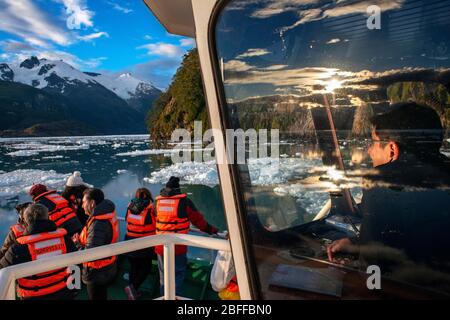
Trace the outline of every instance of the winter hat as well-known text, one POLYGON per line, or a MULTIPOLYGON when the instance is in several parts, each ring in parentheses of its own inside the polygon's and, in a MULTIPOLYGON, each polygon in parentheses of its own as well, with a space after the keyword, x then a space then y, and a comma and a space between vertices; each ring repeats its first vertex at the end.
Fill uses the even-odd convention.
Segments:
POLYGON ((46 186, 42 184, 33 184, 29 191, 29 195, 33 197, 33 198, 47 191, 48 191, 46 186))
POLYGON ((171 176, 169 180, 166 184, 167 189, 168 188, 175 189, 179 189, 180 187, 179 183, 180 179, 177 177, 171 176))
POLYGON ((88 186, 83 180, 79 171, 76 171, 67 179, 66 186, 70 187, 83 186, 88 186))

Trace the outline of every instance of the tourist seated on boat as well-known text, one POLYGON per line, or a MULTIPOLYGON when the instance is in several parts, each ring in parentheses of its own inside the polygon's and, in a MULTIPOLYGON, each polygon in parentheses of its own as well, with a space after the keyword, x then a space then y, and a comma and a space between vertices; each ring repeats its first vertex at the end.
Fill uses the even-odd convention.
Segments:
MULTIPOLYGON (((84 191, 83 202, 83 206, 84 210, 88 216, 87 222, 80 235, 74 234, 74 240, 81 249, 89 249, 118 242, 119 236, 119 226, 114 203, 104 197, 104 193, 100 189, 90 188, 84 191)), ((113 281, 117 272, 117 256, 112 256, 102 259, 83 263, 82 280, 87 286, 88 295, 90 300, 107 300, 107 288, 113 281)))
POLYGON ((84 227, 87 221, 87 217, 82 206, 83 192, 90 187, 89 185, 84 182, 79 171, 75 171, 66 181, 65 188, 61 194, 62 197, 66 199, 69 203, 70 207, 74 210, 79 220, 84 227))
POLYGON ((439 152, 444 135, 440 119, 436 112, 429 107, 410 102, 391 106, 389 111, 372 118, 372 142, 368 152, 373 164, 374 172, 365 179, 362 201, 360 207, 363 217, 360 237, 353 239, 346 238, 335 241, 327 248, 329 261, 334 261, 336 254, 343 252, 359 253, 365 264, 377 264, 383 273, 391 273, 400 276, 408 274, 399 272, 404 266, 411 273, 411 265, 418 265, 441 269, 450 262, 450 238, 448 234, 450 227, 450 197, 449 193, 450 173, 450 160, 439 152))
MULTIPOLYGON (((155 225, 153 199, 151 192, 146 188, 140 188, 136 190, 135 196, 128 205, 125 218, 126 220, 126 233, 125 240, 134 239, 156 234, 155 233, 155 225)), ((124 255, 128 257, 130 266, 129 279, 129 285, 124 289, 127 295, 129 300, 134 300, 142 295, 138 290, 141 285, 150 273, 152 268, 152 261, 156 259, 156 255, 153 247, 149 248, 127 253, 124 255)))
POLYGON ((23 218, 23 213, 26 208, 32 203, 28 202, 27 202, 22 204, 18 204, 15 208, 19 216, 17 223, 10 227, 10 230, 0 250, 0 260, 4 255, 5 253, 11 245, 15 242, 16 242, 16 239, 22 236, 25 230, 25 228, 23 218))
POLYGON ((79 233, 82 228, 82 226, 76 215, 75 211, 71 208, 67 200, 62 197, 56 190, 49 190, 45 185, 41 184, 34 184, 29 191, 29 195, 31 196, 34 203, 39 203, 43 205, 48 208, 49 214, 49 219, 55 222, 58 228, 59 227, 66 229, 69 235, 71 236, 76 233, 79 233))
MULTIPOLYGON (((55 256, 76 251, 76 247, 68 235, 66 230, 62 228, 57 228, 55 223, 49 219, 47 208, 40 204, 31 204, 25 210, 23 215, 25 230, 22 236, 17 239, 8 249, 0 261, 0 269, 14 265, 37 260, 50 256, 55 256)), ((69 289, 67 284, 70 273, 66 268, 59 269, 28 277, 22 278, 17 280, 17 294, 22 299, 73 299, 77 293, 77 289, 69 289)))
MULTIPOLYGON (((156 234, 171 234, 175 233, 182 234, 186 234, 189 232, 191 223, 202 231, 211 234, 217 234, 218 229, 208 223, 197 209, 193 202, 188 198, 186 194, 181 192, 179 183, 180 179, 172 176, 160 193, 160 196, 156 197, 156 234)), ((175 271, 176 295, 180 296, 182 291, 182 287, 187 267, 187 247, 183 245, 175 245, 175 271)), ((164 275, 163 246, 156 246, 155 251, 158 256, 158 264, 160 275, 161 294, 164 294, 164 275)))

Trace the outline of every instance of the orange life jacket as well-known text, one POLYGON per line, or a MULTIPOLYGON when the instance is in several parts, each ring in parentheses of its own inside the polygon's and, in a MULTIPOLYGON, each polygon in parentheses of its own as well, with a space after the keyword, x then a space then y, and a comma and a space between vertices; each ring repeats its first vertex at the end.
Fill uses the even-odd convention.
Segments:
POLYGON ((156 197, 156 234, 178 233, 185 234, 189 233, 190 226, 190 222, 188 218, 178 218, 178 209, 179 203, 181 199, 186 198, 187 194, 174 195, 176 196, 166 197, 160 196, 156 197))
POLYGON ((11 225, 11 230, 13 233, 16 239, 17 239, 23 235, 25 231, 24 227, 18 223, 12 226, 11 225))
MULTIPOLYGON (((113 212, 95 216, 91 216, 88 220, 86 225, 83 229, 80 235, 80 243, 84 248, 87 243, 87 233, 90 226, 95 220, 107 220, 111 224, 113 233, 112 238, 111 244, 116 243, 119 237, 119 224, 117 219, 115 209, 113 212)), ((100 269, 112 264, 116 261, 117 256, 112 256, 107 258, 101 259, 94 261, 83 263, 84 266, 95 269, 100 269)))
POLYGON ((126 220, 127 230, 127 236, 135 238, 147 236, 155 234, 155 223, 152 215, 153 205, 151 202, 147 207, 138 214, 132 214, 128 208, 126 220), (147 218, 150 214, 150 219, 151 223, 146 225, 145 221, 149 218, 147 218))
POLYGON ((44 198, 52 202, 56 207, 51 211, 49 211, 49 219, 53 221, 59 227, 67 221, 71 219, 76 218, 76 214, 74 210, 70 207, 69 202, 54 190, 52 190, 41 194, 34 199, 35 203, 36 202, 41 199, 44 198))
MULTIPOLYGON (((21 298, 45 296, 59 291, 66 287, 67 280, 70 276, 69 272, 67 268, 62 268, 55 270, 46 272, 32 276, 23 278, 17 280, 18 284, 18 294, 21 298)), ((58 229, 55 231, 23 236, 17 239, 18 243, 27 245, 30 254, 33 261, 48 257, 60 255, 66 253, 66 246, 64 237, 68 232, 64 229, 58 229)))

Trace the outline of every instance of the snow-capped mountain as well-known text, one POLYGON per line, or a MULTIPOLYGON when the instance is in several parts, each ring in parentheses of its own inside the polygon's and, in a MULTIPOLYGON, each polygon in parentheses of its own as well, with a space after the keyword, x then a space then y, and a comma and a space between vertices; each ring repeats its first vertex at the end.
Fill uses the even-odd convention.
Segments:
POLYGON ((0 64, 0 80, 17 82, 29 85, 39 89, 55 86, 54 79, 57 77, 67 82, 60 87, 62 94, 67 86, 76 85, 77 83, 92 84, 99 84, 111 91, 124 100, 128 100, 133 98, 137 95, 142 96, 143 92, 151 96, 158 95, 161 91, 150 83, 142 81, 134 77, 129 73, 117 74, 104 74, 88 72, 83 72, 62 61, 42 59, 39 59, 33 56, 25 60, 19 64, 0 64))
POLYGON ((162 93, 150 83, 139 80, 127 73, 117 75, 113 74, 103 74, 81 71, 64 62, 31 57, 17 64, 0 63, 0 108, 2 115, 0 122, 0 135, 60 135, 65 132, 69 135, 77 134, 109 134, 146 133, 146 127, 145 118, 155 99, 162 93))

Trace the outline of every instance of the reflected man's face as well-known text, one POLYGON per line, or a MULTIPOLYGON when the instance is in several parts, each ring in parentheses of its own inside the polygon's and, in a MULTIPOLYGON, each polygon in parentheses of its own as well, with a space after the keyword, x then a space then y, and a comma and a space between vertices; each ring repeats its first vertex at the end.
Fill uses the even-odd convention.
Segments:
POLYGON ((84 210, 86 215, 91 215, 92 212, 95 207, 95 202, 94 200, 90 200, 86 195, 84 197, 83 195, 82 206, 84 210))
POLYGON ((373 163, 373 167, 377 167, 384 164, 397 160, 399 155, 399 150, 398 146, 395 142, 391 141, 388 142, 384 141, 383 143, 373 128, 371 135, 372 143, 368 150, 368 153, 373 163))

